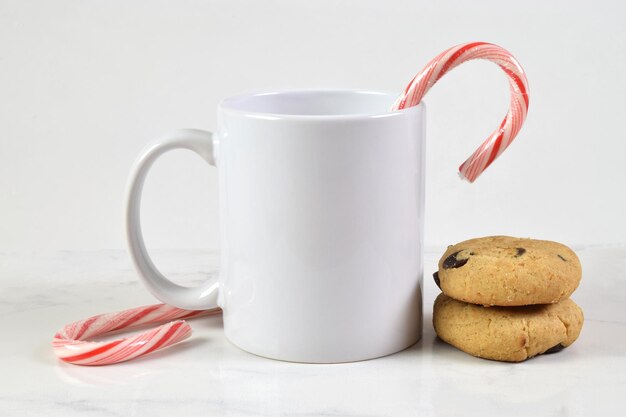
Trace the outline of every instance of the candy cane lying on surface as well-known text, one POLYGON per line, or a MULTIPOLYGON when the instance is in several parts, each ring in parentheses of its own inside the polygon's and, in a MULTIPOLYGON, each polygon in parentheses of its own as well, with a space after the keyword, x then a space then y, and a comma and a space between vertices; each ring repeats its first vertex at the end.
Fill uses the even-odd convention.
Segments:
POLYGON ((221 308, 195 311, 179 309, 165 304, 157 304, 134 308, 116 313, 102 314, 66 325, 55 335, 52 344, 55 354, 63 361, 79 365, 107 365, 130 360, 170 346, 187 338, 191 335, 191 327, 183 319, 207 315, 221 314, 221 308), (138 327, 142 325, 165 322, 175 320, 132 337, 117 339, 112 341, 94 342, 84 341, 89 338, 120 330, 126 330, 138 327))
POLYGON ((485 59, 496 63, 508 75, 511 95, 510 108, 501 124, 465 162, 459 168, 459 172, 463 177, 472 182, 509 146, 521 128, 527 114, 529 102, 528 91, 528 81, 522 68, 515 58, 506 50, 498 46, 483 42, 474 42, 456 46, 444 51, 433 59, 416 75, 393 105, 392 110, 398 110, 417 105, 428 91, 443 75, 464 62, 475 59, 485 59))

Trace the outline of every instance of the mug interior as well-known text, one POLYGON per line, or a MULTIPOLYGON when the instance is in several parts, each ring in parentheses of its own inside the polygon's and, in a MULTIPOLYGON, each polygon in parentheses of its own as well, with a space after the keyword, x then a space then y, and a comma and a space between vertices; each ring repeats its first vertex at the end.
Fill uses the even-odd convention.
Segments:
POLYGON ((358 90, 339 90, 317 89, 315 90, 294 90, 267 92, 237 96, 226 99, 221 103, 222 110, 261 115, 270 115, 287 117, 292 116, 372 116, 389 114, 397 95, 389 93, 358 90))

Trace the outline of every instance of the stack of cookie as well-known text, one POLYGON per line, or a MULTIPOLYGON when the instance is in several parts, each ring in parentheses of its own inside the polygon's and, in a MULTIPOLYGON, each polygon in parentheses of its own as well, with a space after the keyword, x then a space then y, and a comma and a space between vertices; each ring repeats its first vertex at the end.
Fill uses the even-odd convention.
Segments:
POLYGON ((583 324, 583 312, 569 297, 579 285, 582 273, 580 263, 575 253, 568 247, 556 242, 516 238, 504 236, 496 236, 468 240, 449 247, 439 262, 439 270, 434 275, 435 281, 442 291, 434 303, 433 324, 437 335, 444 341, 471 355, 489 359, 512 362, 519 362, 540 354, 556 352, 570 345, 577 339, 583 324))

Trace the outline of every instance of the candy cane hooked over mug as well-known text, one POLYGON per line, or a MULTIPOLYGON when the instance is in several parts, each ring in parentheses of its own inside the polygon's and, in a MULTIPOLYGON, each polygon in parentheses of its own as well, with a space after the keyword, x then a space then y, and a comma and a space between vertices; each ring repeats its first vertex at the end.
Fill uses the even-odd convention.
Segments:
POLYGON ((527 78, 520 64, 508 51, 496 45, 483 42, 474 42, 456 46, 444 51, 429 62, 412 80, 407 86, 404 92, 393 105, 392 110, 398 110, 417 105, 433 85, 448 72, 464 62, 475 59, 485 59, 496 63, 508 76, 511 95, 510 107, 504 119, 499 126, 459 168, 460 174, 472 183, 511 143, 521 128, 527 114, 529 102, 527 78))

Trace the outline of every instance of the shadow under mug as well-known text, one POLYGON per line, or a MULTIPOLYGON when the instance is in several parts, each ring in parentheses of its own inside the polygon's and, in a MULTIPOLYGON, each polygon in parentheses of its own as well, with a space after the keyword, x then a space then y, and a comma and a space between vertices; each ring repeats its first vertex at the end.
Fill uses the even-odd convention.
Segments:
POLYGON ((131 173, 127 202, 127 237, 132 260, 144 284, 161 301, 185 309, 223 308, 225 336, 238 347, 264 357, 297 362, 330 363, 364 360, 392 354, 415 344, 422 333, 422 310, 425 105, 389 112, 396 95, 377 92, 350 90, 293 90, 242 95, 222 100, 218 110, 219 128, 214 134, 198 130, 178 130, 162 137, 146 148, 131 173), (221 243, 221 268, 218 276, 195 288, 176 285, 161 274, 151 261, 143 241, 139 217, 142 186, 149 168, 162 153, 179 148, 192 150, 218 169, 221 243))

